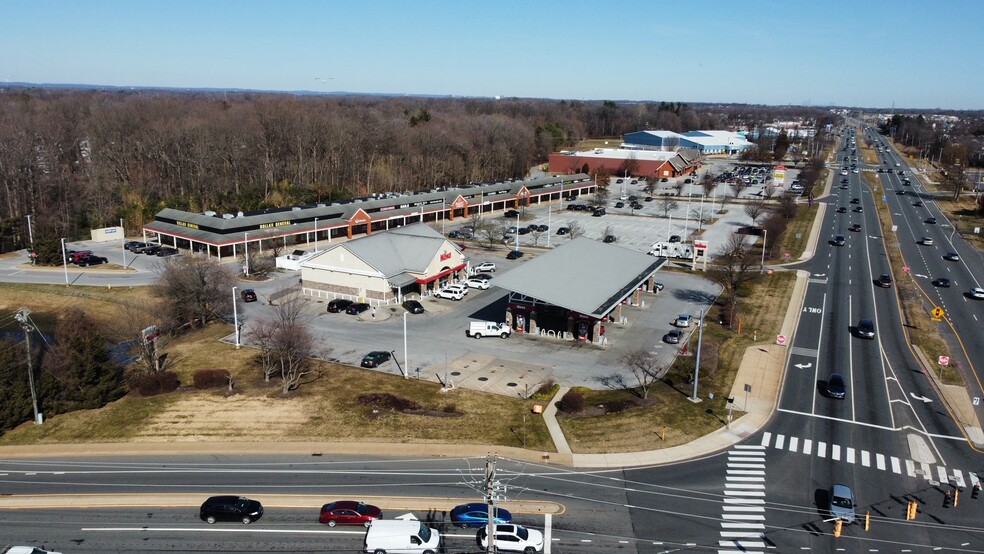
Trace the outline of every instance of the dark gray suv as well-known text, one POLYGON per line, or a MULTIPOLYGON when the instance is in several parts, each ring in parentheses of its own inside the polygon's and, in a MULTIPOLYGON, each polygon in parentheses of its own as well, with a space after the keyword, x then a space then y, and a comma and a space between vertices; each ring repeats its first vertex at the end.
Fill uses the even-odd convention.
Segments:
POLYGON ((873 321, 870 319, 861 319, 858 324, 857 328, 858 336, 861 338, 870 339, 874 339, 875 335, 875 329, 873 321))

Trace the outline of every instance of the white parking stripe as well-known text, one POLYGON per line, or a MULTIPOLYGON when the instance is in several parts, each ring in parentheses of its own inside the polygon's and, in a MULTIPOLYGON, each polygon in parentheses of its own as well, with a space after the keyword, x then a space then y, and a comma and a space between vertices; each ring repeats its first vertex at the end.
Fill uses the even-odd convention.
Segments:
POLYGON ((762 437, 761 446, 766 447, 768 447, 771 439, 771 432, 765 432, 762 437))
POLYGON ((893 455, 890 459, 893 473, 897 474, 901 474, 901 466, 900 459, 894 456, 893 455))
POLYGON ((831 458, 834 460, 839 461, 840 459, 840 448, 842 448, 838 445, 831 445, 831 458))
POLYGON ((781 434, 780 434, 776 436, 775 447, 776 449, 780 449, 780 450, 784 448, 785 436, 781 434))
POLYGON ((798 441, 798 437, 791 437, 789 441, 789 446, 788 450, 791 452, 797 452, 798 441))
POLYGON ((862 450, 861 453, 861 465, 865 467, 870 467, 870 454, 867 450, 862 450))
POLYGON ((877 453, 876 456, 876 465, 877 469, 882 470, 886 470, 885 457, 883 454, 877 453))

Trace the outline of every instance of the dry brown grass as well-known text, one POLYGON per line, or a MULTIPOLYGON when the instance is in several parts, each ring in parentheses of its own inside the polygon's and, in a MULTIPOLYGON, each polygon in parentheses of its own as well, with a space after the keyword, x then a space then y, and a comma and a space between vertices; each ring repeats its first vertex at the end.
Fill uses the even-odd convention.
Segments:
POLYGON ((69 287, 62 285, 44 285, 5 283, 0 283, 0 312, 13 311, 23 307, 29 308, 36 324, 44 330, 52 328, 58 316, 70 307, 78 307, 81 299, 85 301, 85 309, 100 323, 109 323, 119 316, 119 307, 120 303, 138 306, 145 305, 152 301, 149 287, 102 288, 86 287, 69 287))

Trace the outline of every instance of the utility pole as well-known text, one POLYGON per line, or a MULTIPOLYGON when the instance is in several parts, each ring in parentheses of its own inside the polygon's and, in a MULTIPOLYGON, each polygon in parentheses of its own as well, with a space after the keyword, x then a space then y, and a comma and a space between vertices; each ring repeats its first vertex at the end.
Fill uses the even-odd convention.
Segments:
POLYGON ((489 554, 496 552, 495 545, 495 509, 494 504, 497 499, 496 490, 495 472, 496 456, 488 456, 486 463, 486 472, 484 485, 488 516, 486 553, 489 554))
POLYGON ((30 340, 31 332, 36 329, 29 319, 31 311, 26 307, 21 309, 15 314, 15 318, 21 326, 25 334, 25 342, 27 350, 27 362, 28 374, 35 424, 41 424, 41 419, 38 410, 38 406, 33 373, 33 364, 31 352, 30 340))

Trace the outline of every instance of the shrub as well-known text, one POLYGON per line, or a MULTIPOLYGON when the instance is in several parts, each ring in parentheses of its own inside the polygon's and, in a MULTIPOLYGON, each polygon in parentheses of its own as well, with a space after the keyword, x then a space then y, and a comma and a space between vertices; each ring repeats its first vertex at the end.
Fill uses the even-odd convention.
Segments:
POLYGON ((618 413, 635 406, 636 404, 632 399, 619 399, 615 400, 611 400, 603 404, 606 413, 618 413))
POLYGON ((537 388, 532 397, 534 400, 550 400, 561 387, 552 380, 548 380, 537 388))
POLYGON ((224 387, 228 386, 230 375, 229 370, 219 369, 201 369, 194 372, 193 381, 195 389, 204 389, 224 387))
POLYGON ((146 375, 138 379, 136 384, 136 388, 139 394, 146 397, 153 396, 174 391, 180 386, 180 381, 177 375, 170 371, 164 371, 146 375))
POLYGON ((576 413, 582 411, 584 407, 584 394, 580 392, 575 388, 568 391, 557 404, 558 411, 559 410, 566 413, 576 413))
POLYGON ((357 400, 360 404, 379 409, 387 409, 402 412, 420 410, 420 405, 413 401, 395 396, 388 393, 371 393, 360 395, 357 400))

